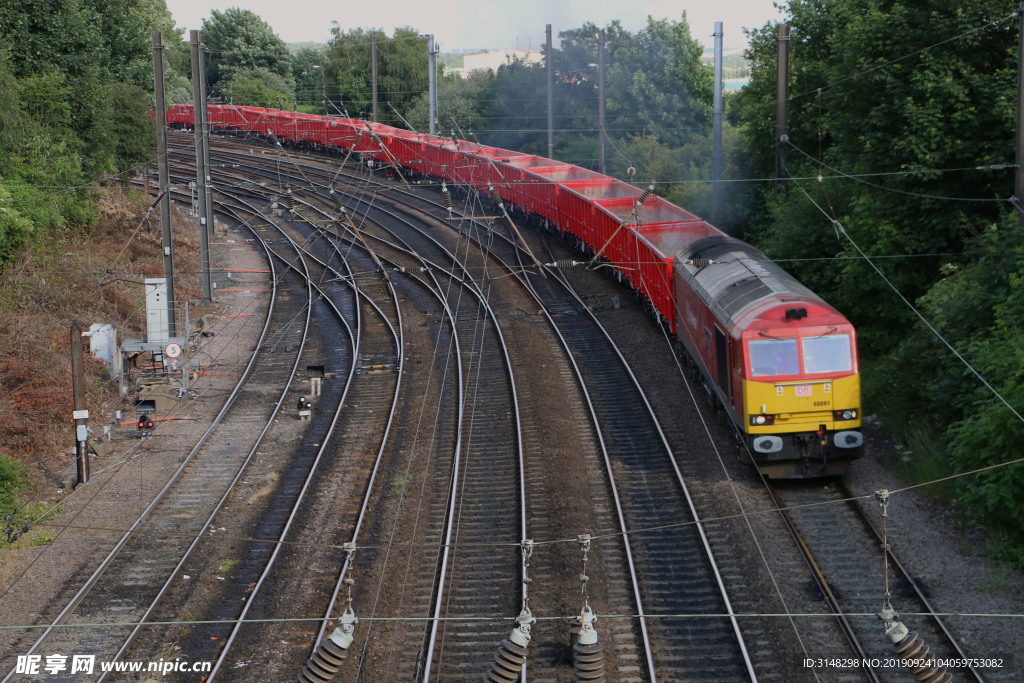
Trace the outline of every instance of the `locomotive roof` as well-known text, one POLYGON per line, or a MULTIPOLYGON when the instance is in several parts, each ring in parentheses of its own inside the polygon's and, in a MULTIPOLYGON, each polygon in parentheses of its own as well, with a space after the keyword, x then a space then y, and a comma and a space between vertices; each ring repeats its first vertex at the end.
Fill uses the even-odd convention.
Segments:
POLYGON ((746 311, 759 302, 768 299, 817 302, 828 306, 823 300, 753 246, 724 234, 704 237, 677 253, 678 267, 691 285, 730 326, 746 311), (711 260, 710 264, 703 264, 703 260, 711 260))

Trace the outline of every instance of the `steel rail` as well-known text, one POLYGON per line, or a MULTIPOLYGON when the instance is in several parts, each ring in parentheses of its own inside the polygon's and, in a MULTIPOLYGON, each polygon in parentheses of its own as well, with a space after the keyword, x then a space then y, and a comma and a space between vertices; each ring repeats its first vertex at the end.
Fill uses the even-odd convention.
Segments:
MULTIPOLYGON (((307 492, 317 474, 320 462, 329 447, 329 443, 343 411, 348 394, 356 373, 362 330, 360 306, 356 305, 356 324, 354 337, 343 315, 336 305, 319 286, 313 285, 348 330, 352 344, 352 363, 347 379, 332 420, 324 436, 292 510, 279 536, 279 541, 246 601, 238 620, 226 640, 207 680, 212 681, 219 672, 242 626, 255 597, 263 586, 273 567, 289 533, 307 492)), ((391 425, 398 400, 401 385, 400 372, 388 420, 388 428, 391 425)), ((342 274, 308 253, 308 257, 320 263, 323 268, 340 276, 342 274)), ((303 251, 292 238, 282 231, 283 235, 297 252, 303 251)), ((352 289, 357 299, 360 295, 357 285, 342 278, 352 289)), ((378 310, 390 330, 397 343, 397 335, 382 312, 378 310)), ((382 439, 382 451, 387 439, 387 431, 382 439)))
MULTIPOLYGON (((226 415, 247 382, 263 345, 267 338, 276 301, 276 292, 271 295, 266 318, 254 351, 235 386, 210 426, 150 503, 107 555, 68 603, 35 642, 26 654, 30 656, 46 643, 64 620, 74 611, 95 585, 128 542, 170 490, 226 415)), ((3 678, 3 683, 11 680, 16 673, 16 669, 11 671, 3 678)), ((276 280, 276 273, 270 256, 271 274, 276 280)))
MULTIPOLYGON (((930 602, 917 582, 913 579, 911 574, 890 550, 888 556, 889 560, 912 589, 938 627, 940 631, 954 648, 961 661, 968 662, 966 669, 970 671, 976 681, 984 681, 981 674, 972 663, 972 658, 968 657, 961 647, 959 641, 955 638, 930 602)), ((866 528, 870 530, 881 546, 884 539, 879 530, 871 521, 860 506, 852 502, 855 497, 841 480, 836 483, 842 497, 849 500, 856 514, 861 520, 866 528)))
MULTIPOLYGON (((295 362, 291 370, 288 384, 282 393, 268 421, 264 426, 256 441, 222 496, 213 509, 201 528, 205 531, 219 512, 243 475, 269 430, 285 399, 300 365, 302 351, 306 344, 310 319, 312 292, 307 286, 307 316, 303 335, 295 362)), ((195 538, 177 564, 146 611, 111 661, 116 661, 125 654, 139 632, 148 620, 170 587, 187 560, 203 538, 202 531, 195 538)), ((254 236, 260 243, 269 256, 274 256, 295 270, 285 259, 275 253, 257 233, 253 231, 254 236)), ((105 680, 109 672, 104 672, 97 681, 105 680)), ((307 284, 310 282, 307 271, 307 284)))
MULTIPOLYGON (((484 294, 470 277, 465 266, 433 238, 401 217, 378 206, 377 210, 417 231, 424 238, 431 242, 461 268, 464 275, 460 276, 425 258, 411 248, 391 228, 380 226, 402 244, 394 244, 375 235, 363 234, 368 238, 382 242, 390 248, 403 252, 419 260, 426 269, 438 290, 442 288, 433 273, 440 272, 469 290, 485 309, 496 330, 509 378, 514 409, 518 462, 520 499, 520 525, 522 537, 526 537, 524 456, 522 448, 522 425, 512 365, 507 345, 496 316, 484 294)), ((444 594, 444 583, 443 578, 446 574, 446 563, 442 561, 435 607, 435 612, 425 658, 424 680, 428 680, 431 672, 438 627, 440 620, 439 610, 444 594)), ((445 542, 446 554, 451 542, 450 535, 445 542)), ((366 246, 354 239, 350 243, 357 246, 366 246)), ((453 475, 451 487, 457 486, 457 478, 453 475)), ((323 637, 325 630, 323 626, 318 637, 323 637)), ((378 257, 390 263, 395 263, 384 257, 378 257)), ((450 499, 455 500, 455 494, 450 492, 450 499)), ((451 319, 457 319, 449 313, 451 319)), ((354 196, 343 191, 345 195, 354 196)))
POLYGON ((608 332, 564 276, 555 269, 554 275, 572 295, 601 331, 637 389, 665 447, 668 457, 699 533, 712 569, 719 592, 724 602, 739 647, 751 680, 757 680, 757 678, 727 591, 702 523, 675 457, 653 408, 628 362, 608 332))
POLYGON ((880 679, 874 668, 867 664, 870 660, 845 614, 827 579, 802 535, 797 528, 791 517, 777 498, 775 489, 767 479, 758 473, 773 504, 780 513, 788 531, 796 543, 817 587, 824 597, 838 624, 841 631, 861 662, 866 663, 862 668, 869 679, 877 683, 880 679))
MULTIPOLYGON (((527 539, 525 475, 525 457, 522 440, 522 424, 513 366, 506 341, 497 317, 490 305, 486 295, 472 278, 466 266, 434 238, 405 219, 381 207, 376 207, 377 211, 383 213, 404 224, 434 245, 443 254, 451 258, 452 262, 460 267, 462 275, 458 275, 454 272, 425 258, 410 248, 408 244, 391 229, 383 226, 382 228, 403 244, 397 245, 381 240, 392 248, 399 249, 408 253, 418 259, 426 267, 433 277, 434 272, 440 272, 468 289, 485 309, 496 331, 509 379, 513 407, 517 448, 517 459, 519 475, 520 521, 521 539, 527 539)), ((431 642, 427 653, 424 680, 428 680, 431 668, 440 614, 436 613, 431 633, 431 642)), ((522 589, 522 598, 526 599, 526 568, 521 566, 522 589)), ((526 664, 524 664, 521 679, 525 682, 526 664)), ((443 596, 438 594, 438 606, 443 596)), ((375 239, 382 239, 371 235, 375 239)))

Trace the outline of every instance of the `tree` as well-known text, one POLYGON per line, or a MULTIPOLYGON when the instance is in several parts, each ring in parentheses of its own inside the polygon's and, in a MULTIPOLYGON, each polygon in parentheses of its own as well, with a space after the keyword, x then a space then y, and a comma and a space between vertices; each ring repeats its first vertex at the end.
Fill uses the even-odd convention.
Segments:
MULTIPOLYGON (((830 227, 829 218, 837 219, 856 243, 873 255, 957 253, 972 235, 998 218, 998 203, 946 201, 943 196, 995 200, 1012 194, 1010 173, 944 170, 974 168, 1012 158, 1014 103, 1010 97, 1015 77, 1015 30, 997 21, 1006 18, 1005 5, 994 0, 976 0, 947 7, 894 5, 878 0, 833 3, 818 0, 789 3, 792 27, 790 127, 790 174, 800 177, 823 175, 823 182, 802 184, 816 203, 829 209, 831 216, 822 216, 794 183, 786 196, 763 195, 763 241, 770 255, 815 258, 854 254, 853 247, 830 227), (866 183, 837 177, 817 160, 846 174, 865 177, 866 183)), ((826 267, 796 268, 796 273, 860 324, 862 346, 871 355, 893 348, 910 320, 906 309, 863 260, 851 259, 826 267)), ((752 83, 736 101, 758 176, 774 176, 774 134, 775 26, 766 26, 751 34, 752 83)), ((933 284, 945 257, 918 257, 913 268, 881 267, 902 293, 915 300, 933 284)))
MULTIPOLYGON (((626 168, 643 160, 642 177, 659 181, 702 180, 710 176, 710 135, 713 72, 701 59, 702 48, 691 36, 685 13, 679 21, 649 19, 646 27, 633 35, 616 21, 605 28, 606 72, 606 131, 611 144, 610 171, 625 178, 626 168)), ((560 47, 553 50, 554 84, 554 157, 591 168, 597 168, 598 103, 597 26, 589 22, 578 28, 559 33, 560 47)), ((546 117, 547 102, 546 64, 503 64, 486 94, 483 134, 489 144, 547 156, 546 117)), ((682 185, 668 185, 658 191, 682 202, 704 201, 708 188, 684 190, 682 185)))
POLYGON ((400 127, 402 122, 392 113, 389 103, 400 112, 406 111, 417 97, 428 90, 428 61, 425 38, 415 29, 407 26, 396 28, 391 38, 376 29, 367 30, 359 28, 344 32, 337 25, 332 31, 334 35, 328 46, 328 97, 335 101, 339 100, 351 116, 370 119, 372 108, 371 67, 371 34, 376 34, 379 120, 400 127))
MULTIPOLYGON (((794 0, 787 6, 792 24, 789 191, 777 196, 769 186, 762 192, 756 237, 773 257, 800 259, 791 270, 840 309, 858 326, 867 410, 879 410, 897 438, 914 437, 932 449, 917 448, 915 463, 932 462, 936 475, 969 472, 1009 460, 1024 427, 991 387, 1020 412, 1024 395, 1024 357, 1019 350, 1024 318, 1024 247, 1016 215, 1006 200, 1013 194, 1013 175, 1005 165, 1013 156, 1018 27, 1004 2, 975 0, 950 4, 900 4, 882 0, 836 3, 823 0, 794 0), (932 327, 922 324, 903 299, 915 305, 932 327), (949 351, 948 343, 974 370, 949 351)), ((1024 508, 1018 498, 1024 472, 1017 466, 992 469, 957 481, 959 510, 1001 538, 993 552, 1017 564, 1024 562, 1024 508)), ((751 33, 752 82, 736 100, 746 144, 758 176, 774 176, 775 25, 768 25, 751 33)))
POLYGON ((326 66, 327 56, 324 50, 306 47, 299 50, 292 58, 292 75, 295 86, 295 99, 300 110, 310 113, 324 113, 324 108, 322 100, 326 92, 326 66))
MULTIPOLYGON (((483 93, 487 92, 494 77, 489 71, 475 72, 465 79, 452 75, 438 77, 437 109, 436 116, 439 123, 439 131, 448 131, 456 126, 465 132, 479 130, 483 122, 482 111, 484 100, 483 93)), ((413 128, 421 132, 429 131, 429 93, 423 93, 413 103, 404 116, 413 128)))
POLYGON ((105 47, 104 52, 107 70, 114 81, 126 81, 148 90, 152 87, 152 56, 151 33, 154 29, 164 32, 163 42, 167 47, 181 46, 183 29, 176 29, 172 17, 163 0, 92 0, 100 18, 99 29, 105 47))
POLYGON ((288 83, 278 75, 262 68, 248 68, 235 71, 229 81, 222 85, 233 104, 267 107, 281 107, 294 100, 294 93, 288 83))
POLYGON ((205 60, 207 81, 210 94, 223 98, 227 97, 226 86, 237 72, 247 69, 264 69, 289 82, 291 78, 291 57, 286 45, 273 31, 269 25, 253 12, 233 7, 223 12, 211 9, 211 17, 203 22, 203 40, 209 51, 205 60))

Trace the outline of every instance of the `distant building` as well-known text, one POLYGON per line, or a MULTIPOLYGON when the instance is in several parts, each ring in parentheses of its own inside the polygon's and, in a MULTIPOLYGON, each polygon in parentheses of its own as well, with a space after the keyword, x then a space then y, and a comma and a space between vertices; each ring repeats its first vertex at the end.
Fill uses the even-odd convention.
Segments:
POLYGON ((530 64, 543 62, 543 56, 540 52, 523 50, 506 49, 502 50, 495 50, 463 55, 463 68, 461 75, 465 78, 474 70, 489 70, 495 73, 500 66, 510 64, 517 60, 530 64))

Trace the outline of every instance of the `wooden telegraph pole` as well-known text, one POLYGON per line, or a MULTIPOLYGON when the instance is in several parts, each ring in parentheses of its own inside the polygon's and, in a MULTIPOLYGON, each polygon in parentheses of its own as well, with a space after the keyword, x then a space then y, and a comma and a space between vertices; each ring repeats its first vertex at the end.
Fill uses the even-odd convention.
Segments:
POLYGON ((87 420, 89 416, 85 396, 85 385, 81 325, 76 321, 72 324, 70 332, 73 400, 73 417, 75 428, 77 486, 89 481, 89 466, 86 449, 88 437, 87 420))
POLYGON ((1018 45, 1018 93, 1017 114, 1016 147, 1015 193, 1019 224, 1024 229, 1024 199, 1024 170, 1022 166, 1024 162, 1024 1, 1018 7, 1019 30, 1018 45))
POLYGON ((788 161, 788 154, 789 128, 788 124, 789 70, 788 58, 790 37, 790 26, 787 22, 778 26, 777 100, 776 143, 776 193, 781 195, 785 187, 784 177, 787 173, 788 161))

